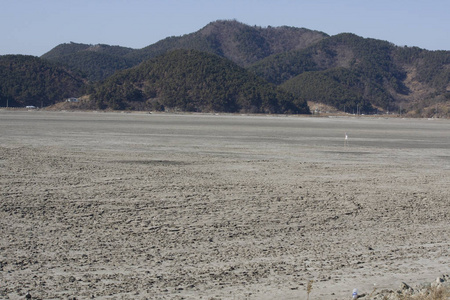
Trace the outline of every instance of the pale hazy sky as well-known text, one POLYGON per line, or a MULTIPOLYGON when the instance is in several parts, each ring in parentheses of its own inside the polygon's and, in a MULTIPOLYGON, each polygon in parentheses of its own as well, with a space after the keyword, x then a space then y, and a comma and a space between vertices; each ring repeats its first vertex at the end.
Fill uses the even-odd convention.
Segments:
POLYGON ((177 36, 195 32, 214 20, 235 19, 248 25, 267 26, 280 26, 285 25, 322 31, 330 35, 346 32, 351 32, 363 37, 369 37, 388 41, 401 46, 415 46, 431 50, 450 50, 450 0, 297 0, 161 0, 69 0, 0 0, 0 55, 9 54, 26 54, 40 56, 61 43, 75 42, 80 43, 117 45, 134 48, 142 48, 169 36, 177 36))

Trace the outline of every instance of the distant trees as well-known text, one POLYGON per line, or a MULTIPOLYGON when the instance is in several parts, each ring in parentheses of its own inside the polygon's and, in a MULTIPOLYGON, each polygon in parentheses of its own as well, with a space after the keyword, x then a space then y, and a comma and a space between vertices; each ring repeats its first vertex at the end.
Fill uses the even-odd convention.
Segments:
POLYGON ((441 92, 445 92, 447 86, 450 81, 450 51, 429 51, 421 49, 417 47, 398 47, 394 54, 395 59, 401 63, 415 67, 417 70, 417 80, 429 84, 441 92))
POLYGON ((29 105, 40 106, 42 105, 47 106, 63 100, 65 98, 81 95, 85 90, 86 85, 84 79, 76 74, 39 58, 31 56, 19 55, 8 55, 0 57, 0 106, 24 106, 29 105))
POLYGON ((112 75, 118 70, 130 68, 138 63, 137 60, 125 57, 132 49, 116 46, 98 45, 94 46, 90 45, 71 43, 73 44, 64 44, 59 46, 42 56, 44 59, 64 65, 71 69, 80 71, 91 81, 100 81, 112 75))
POLYGON ((24 56, 0 56, 0 105, 50 105, 73 95, 91 94, 95 107, 118 109, 169 109, 189 111, 202 111, 308 113, 307 101, 321 102, 341 109, 360 110, 367 113, 376 110, 400 110, 400 102, 403 110, 423 110, 436 103, 448 103, 450 98, 448 88, 450 80, 450 51, 429 51, 415 47, 398 47, 386 41, 364 38, 348 33, 339 34, 331 37, 321 32, 301 28, 249 26, 234 20, 212 22, 196 32, 177 37, 169 37, 142 49, 134 49, 117 46, 80 44, 76 43, 61 44, 42 56, 46 61, 24 56))
POLYGON ((298 51, 292 51, 269 57, 260 61, 249 69, 271 82, 278 84, 301 99, 319 102, 333 106, 341 110, 345 107, 354 109, 361 108, 366 112, 370 112, 378 107, 385 109, 394 105, 396 94, 407 94, 409 90, 404 83, 406 73, 398 60, 407 59, 408 55, 403 53, 396 54, 397 47, 388 42, 372 39, 365 39, 349 33, 344 33, 325 39, 306 49, 298 51))
POLYGON ((245 27, 233 35, 237 44, 237 47, 243 58, 249 60, 250 64, 270 55, 271 51, 270 46, 267 40, 261 35, 261 31, 253 27, 245 27))
POLYGON ((136 102, 145 102, 150 107, 163 105, 165 108, 186 111, 258 112, 275 113, 310 113, 305 102, 294 98, 292 94, 285 92, 257 77, 228 60, 214 55, 192 50, 176 50, 141 64, 139 67, 121 72, 113 76, 100 85, 93 97, 99 105, 116 109, 130 107, 136 107, 136 102))
POLYGON ((234 20, 212 22, 203 28, 196 32, 176 37, 177 36, 168 37, 141 49, 132 49, 124 47, 103 45, 93 45, 74 43, 61 44, 43 55, 42 58, 55 62, 63 63, 71 67, 83 71, 87 78, 92 81, 99 81, 105 79, 116 71, 129 68, 147 60, 177 49, 196 50, 215 54, 229 59, 241 66, 247 66, 273 54, 284 52, 293 49, 304 48, 326 37, 324 33, 307 29, 290 27, 264 28, 247 25, 234 20))

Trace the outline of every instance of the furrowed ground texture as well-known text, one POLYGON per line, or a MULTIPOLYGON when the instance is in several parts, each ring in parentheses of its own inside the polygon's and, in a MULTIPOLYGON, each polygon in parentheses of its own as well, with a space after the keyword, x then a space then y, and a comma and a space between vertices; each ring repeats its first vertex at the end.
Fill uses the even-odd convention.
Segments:
POLYGON ((72 297, 106 299, 306 299, 306 282, 314 280, 311 299, 343 299, 350 296, 354 287, 369 293, 374 289, 398 287, 402 281, 420 283, 450 272, 449 240, 450 232, 450 122, 446 120, 421 120, 370 118, 309 118, 274 116, 189 115, 5 111, 0 111, 0 298, 22 299, 28 291, 35 298, 48 299, 72 297))

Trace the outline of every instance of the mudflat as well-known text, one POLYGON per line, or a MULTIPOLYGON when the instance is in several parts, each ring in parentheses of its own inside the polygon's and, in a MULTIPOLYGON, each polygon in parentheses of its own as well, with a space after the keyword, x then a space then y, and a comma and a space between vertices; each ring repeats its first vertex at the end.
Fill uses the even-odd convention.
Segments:
POLYGON ((300 299, 306 299, 306 283, 314 279, 310 299, 349 299, 354 288, 362 292, 394 288, 405 282, 412 284, 433 281, 438 275, 450 273, 450 120, 339 117, 321 118, 267 116, 145 114, 23 111, 2 111, 0 117, 0 299, 23 299, 27 292, 35 299, 300 299))

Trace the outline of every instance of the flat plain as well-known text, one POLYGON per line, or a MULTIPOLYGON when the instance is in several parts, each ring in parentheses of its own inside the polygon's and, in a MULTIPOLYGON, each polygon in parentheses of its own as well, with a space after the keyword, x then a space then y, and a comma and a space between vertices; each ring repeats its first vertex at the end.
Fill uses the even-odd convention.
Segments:
POLYGON ((374 289, 395 289, 403 282, 415 284, 434 280, 438 275, 450 273, 450 120, 353 117, 318 118, 289 116, 269 116, 20 111, 0 110, 0 299, 23 299, 28 291, 34 299, 271 299, 306 299, 306 283, 314 279, 310 299, 349 299, 354 288, 367 295, 374 289))

